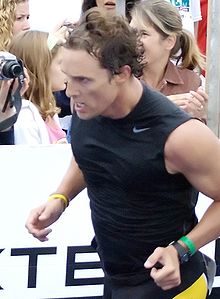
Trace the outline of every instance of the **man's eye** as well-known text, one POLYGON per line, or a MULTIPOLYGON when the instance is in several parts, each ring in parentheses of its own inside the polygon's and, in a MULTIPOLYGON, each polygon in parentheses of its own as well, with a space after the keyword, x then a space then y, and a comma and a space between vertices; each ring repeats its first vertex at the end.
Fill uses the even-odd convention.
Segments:
POLYGON ((79 81, 83 84, 87 84, 89 81, 89 79, 85 78, 80 78, 80 80, 79 81))

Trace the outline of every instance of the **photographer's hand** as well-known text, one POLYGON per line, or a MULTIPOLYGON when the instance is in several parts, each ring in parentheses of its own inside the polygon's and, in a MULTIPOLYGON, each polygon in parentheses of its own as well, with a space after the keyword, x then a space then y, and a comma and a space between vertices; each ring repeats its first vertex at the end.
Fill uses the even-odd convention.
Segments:
MULTIPOLYGON (((7 105, 5 111, 6 112, 2 112, 3 108, 4 108, 8 93, 12 83, 13 83, 13 80, 4 80, 1 82, 0 93, 0 122, 1 122, 8 118, 12 116, 16 113, 16 111, 14 107, 10 107, 10 105, 7 105)), ((6 129, 9 130, 10 128, 6 129)))
MULTIPOLYGON (((7 99, 10 88, 12 88, 11 92, 12 96, 18 88, 19 85, 17 77, 16 79, 8 80, 3 80, 1 81, 0 94, 0 122, 1 122, 9 118, 15 114, 16 113, 16 109, 9 103, 8 99, 7 99)), ((20 93, 21 96, 25 93, 28 88, 29 84, 29 77, 26 69, 24 67, 24 77, 23 84, 21 88, 20 93)), ((10 130, 11 126, 4 130, 5 131, 10 130)))
POLYGON ((24 78, 22 87, 20 91, 20 94, 22 97, 27 90, 29 86, 30 79, 26 68, 24 66, 23 68, 24 74, 24 78))

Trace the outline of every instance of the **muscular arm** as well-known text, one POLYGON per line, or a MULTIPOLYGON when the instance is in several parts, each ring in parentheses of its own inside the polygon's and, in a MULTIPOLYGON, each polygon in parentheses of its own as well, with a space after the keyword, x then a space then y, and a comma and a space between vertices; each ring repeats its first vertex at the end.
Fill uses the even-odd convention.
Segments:
POLYGON ((213 203, 206 212, 199 223, 188 235, 188 236, 194 243, 198 249, 216 238, 220 235, 220 153, 220 142, 209 129, 198 121, 194 120, 190 120, 176 129, 169 137, 166 143, 165 150, 166 164, 167 170, 171 173, 182 173, 196 189, 213 199, 213 203))
POLYGON ((72 158, 71 162, 68 169, 59 186, 56 191, 56 193, 58 193, 65 194, 70 200, 72 199, 80 193, 86 186, 86 184, 83 175, 76 162, 74 158, 72 158))
MULTIPOLYGON (((170 135, 165 145, 165 162, 167 170, 170 174, 182 173, 195 188, 209 197, 213 199, 213 203, 206 212, 201 220, 187 236, 192 240, 196 247, 198 249, 216 238, 220 235, 220 147, 220 142, 208 128, 199 121, 194 119, 183 124, 173 131, 170 135)), ((181 281, 180 268, 176 249, 172 246, 168 246, 164 248, 158 247, 147 260, 145 264, 146 268, 151 269, 151 276, 157 285, 163 289, 167 290, 179 285, 181 281), (157 269, 153 266, 159 261, 163 266, 161 269, 157 269)))

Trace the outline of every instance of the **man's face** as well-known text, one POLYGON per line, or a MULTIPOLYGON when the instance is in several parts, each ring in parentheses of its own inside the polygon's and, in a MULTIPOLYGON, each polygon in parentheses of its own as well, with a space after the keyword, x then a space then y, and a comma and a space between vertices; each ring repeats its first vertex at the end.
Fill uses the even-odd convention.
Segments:
POLYGON ((99 61, 94 57, 90 55, 84 50, 80 50, 64 49, 62 67, 62 69, 67 76, 68 81, 66 94, 71 98, 73 104, 73 108, 76 112, 79 118, 86 120, 100 115, 114 118, 116 100, 119 90, 114 77, 111 77, 109 71, 101 67, 99 61))
POLYGON ((30 29, 29 20, 29 1, 25 1, 17 4, 15 13, 16 17, 13 28, 13 35, 15 35, 22 31, 28 30, 30 29))

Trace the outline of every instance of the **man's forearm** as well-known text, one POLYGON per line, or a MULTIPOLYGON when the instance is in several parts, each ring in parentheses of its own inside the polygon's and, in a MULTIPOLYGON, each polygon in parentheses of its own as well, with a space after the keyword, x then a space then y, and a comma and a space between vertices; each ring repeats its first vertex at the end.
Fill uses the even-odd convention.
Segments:
POLYGON ((220 220, 219 216, 220 212, 220 202, 218 201, 214 201, 210 206, 204 214, 202 218, 198 224, 196 226, 187 236, 192 240, 196 247, 198 249, 202 247, 208 243, 218 238, 219 237, 220 225, 220 220))
POLYGON ((69 200, 73 199, 76 196, 86 187, 86 183, 85 182, 84 177, 76 162, 74 158, 72 158, 71 162, 68 169, 59 186, 56 191, 56 193, 60 193, 63 194, 69 198, 69 200))

